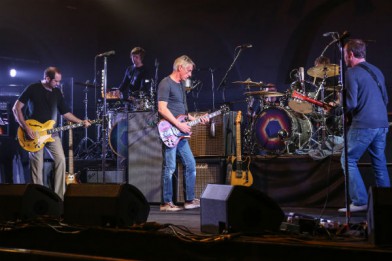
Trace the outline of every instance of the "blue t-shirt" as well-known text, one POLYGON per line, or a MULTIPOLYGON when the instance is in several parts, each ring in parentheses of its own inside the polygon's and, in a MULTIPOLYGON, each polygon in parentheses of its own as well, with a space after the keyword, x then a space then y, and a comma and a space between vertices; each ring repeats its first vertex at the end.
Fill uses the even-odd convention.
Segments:
POLYGON ((388 128, 388 116, 387 112, 388 96, 386 89, 384 76, 380 70, 375 66, 366 62, 361 63, 368 67, 376 76, 378 81, 381 85, 381 91, 371 74, 365 69, 358 65, 348 69, 345 74, 346 84, 346 110, 350 115, 352 120, 351 123, 351 127, 356 128, 388 128))

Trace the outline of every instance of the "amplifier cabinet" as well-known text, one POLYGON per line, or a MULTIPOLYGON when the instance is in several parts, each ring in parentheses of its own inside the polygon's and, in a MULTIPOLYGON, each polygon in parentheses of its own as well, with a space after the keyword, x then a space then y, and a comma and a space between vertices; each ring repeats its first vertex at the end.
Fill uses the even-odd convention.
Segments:
MULTIPOLYGON (((204 158, 196 158, 196 173, 195 196, 196 198, 200 198, 202 193, 208 184, 224 184, 225 180, 225 172, 226 174, 225 165, 225 158, 218 157, 214 157, 210 158, 202 157, 204 158)), ((184 176, 183 172, 184 168, 180 160, 177 166, 176 177, 174 180, 175 184, 175 195, 177 203, 184 203, 185 199, 184 194, 183 178, 184 176)))
MULTIPOLYGON (((192 133, 191 137, 189 141, 191 149, 195 157, 214 156, 216 157, 219 156, 223 157, 229 155, 233 155, 235 151, 235 119, 237 112, 232 111, 222 115, 222 114, 210 119, 210 123, 203 125, 204 124, 199 124, 192 127, 192 133), (211 125, 213 122, 215 125, 215 132, 210 131, 212 130, 211 125)), ((193 113, 191 112, 190 114, 198 117, 207 113, 208 112, 201 112, 193 113)))
POLYGON ((81 178, 82 182, 88 183, 115 183, 117 184, 126 183, 125 176, 126 173, 125 170, 105 170, 105 182, 103 180, 103 174, 102 170, 94 170, 86 169, 82 172, 82 176, 81 178))

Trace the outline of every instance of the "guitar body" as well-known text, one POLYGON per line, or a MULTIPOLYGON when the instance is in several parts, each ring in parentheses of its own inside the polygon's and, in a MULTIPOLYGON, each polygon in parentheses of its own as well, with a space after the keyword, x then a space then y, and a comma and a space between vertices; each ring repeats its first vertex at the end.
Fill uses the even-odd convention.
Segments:
POLYGON ((68 173, 67 171, 65 178, 66 185, 73 184, 78 184, 80 183, 78 179, 77 174, 72 173, 68 173))
MULTIPOLYGON (((184 138, 189 138, 191 134, 192 133, 183 133, 166 120, 162 119, 158 124, 158 129, 159 135, 161 139, 166 146, 170 148, 176 147, 180 140, 184 138)), ((211 118, 221 114, 228 111, 229 109, 226 105, 222 105, 220 110, 219 110, 207 115, 206 117, 211 118)), ((201 122, 201 118, 200 117, 196 119, 196 120, 188 122, 187 124, 192 127, 201 122)), ((188 116, 184 115, 180 115, 176 118, 181 122, 185 122, 188 116)))
MULTIPOLYGON (((44 148, 45 144, 48 142, 55 142, 51 135, 54 133, 65 130, 69 130, 73 128, 84 126, 83 122, 77 123, 70 125, 54 128, 55 122, 54 120, 49 120, 45 123, 41 123, 32 119, 28 119, 30 120, 26 120, 26 124, 34 131, 35 135, 35 139, 30 139, 26 134, 24 130, 20 127, 18 128, 17 133, 18 140, 21 147, 26 150, 30 152, 36 152, 44 148)), ((103 121, 100 119, 95 120, 89 122, 93 124, 103 121)))
MULTIPOLYGON (((183 133, 175 127, 165 120, 161 120, 158 124, 158 128, 160 137, 161 139, 167 147, 172 147, 170 148, 176 147, 180 140, 184 138, 189 138, 191 134, 191 133, 185 134, 187 133, 183 133)), ((186 115, 181 115, 176 118, 181 122, 185 122, 186 120, 186 115)))
POLYGON ((231 185, 250 186, 253 184, 253 177, 250 171, 248 166, 249 164, 248 163, 241 160, 239 161, 234 158, 232 165, 233 167, 231 175, 231 185))
MULTIPOLYGON (((231 177, 230 181, 231 185, 250 186, 253 184, 253 177, 249 169, 250 162, 247 162, 246 167, 242 160, 242 156, 241 151, 242 150, 241 143, 241 123, 242 115, 241 111, 238 111, 235 123, 236 123, 236 157, 232 157, 232 170, 231 177)), ((250 160, 249 156, 248 159, 250 160)))
POLYGON ((44 147, 47 142, 54 142, 54 140, 51 135, 52 134, 48 134, 48 130, 52 129, 55 123, 55 121, 51 120, 48 121, 43 124, 35 120, 31 119, 27 120, 26 119, 26 123, 35 133, 36 137, 35 139, 31 139, 29 138, 21 127, 18 128, 17 134, 19 143, 22 148, 30 152, 36 152, 40 150, 44 147))

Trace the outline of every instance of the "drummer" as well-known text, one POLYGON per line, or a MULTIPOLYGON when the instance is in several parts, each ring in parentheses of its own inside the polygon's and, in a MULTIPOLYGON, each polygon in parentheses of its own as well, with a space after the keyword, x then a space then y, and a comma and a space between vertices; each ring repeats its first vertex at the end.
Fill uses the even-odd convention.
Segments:
POLYGON ((144 96, 149 93, 151 85, 148 69, 143 62, 145 55, 145 50, 141 47, 135 47, 130 51, 130 56, 132 64, 126 68, 125 74, 117 92, 118 96, 123 99, 132 101, 136 98, 133 96, 144 96))

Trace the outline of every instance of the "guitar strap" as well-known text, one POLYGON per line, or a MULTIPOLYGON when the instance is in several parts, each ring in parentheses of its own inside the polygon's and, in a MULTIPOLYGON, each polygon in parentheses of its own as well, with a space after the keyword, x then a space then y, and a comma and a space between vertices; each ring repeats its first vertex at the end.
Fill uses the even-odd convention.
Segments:
MULTIPOLYGON (((384 97, 384 94, 382 90, 382 87, 375 74, 369 67, 363 64, 359 64, 357 65, 364 69, 370 74, 377 84, 380 90, 382 97, 384 97)), ((385 102, 383 98, 384 104, 385 102)))

